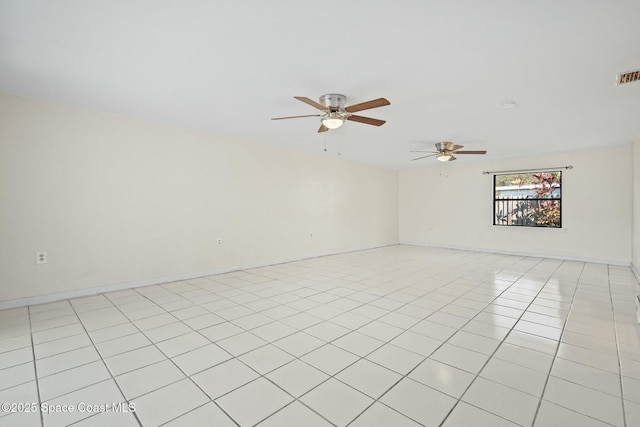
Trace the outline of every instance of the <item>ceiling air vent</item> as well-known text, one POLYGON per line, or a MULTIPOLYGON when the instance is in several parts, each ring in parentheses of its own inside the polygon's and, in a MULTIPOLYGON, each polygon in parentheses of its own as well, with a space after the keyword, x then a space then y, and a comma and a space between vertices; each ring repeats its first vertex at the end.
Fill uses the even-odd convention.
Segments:
POLYGON ((622 84, 634 82, 640 80, 640 70, 635 70, 637 71, 633 71, 622 73, 617 74, 616 83, 618 84, 622 84))

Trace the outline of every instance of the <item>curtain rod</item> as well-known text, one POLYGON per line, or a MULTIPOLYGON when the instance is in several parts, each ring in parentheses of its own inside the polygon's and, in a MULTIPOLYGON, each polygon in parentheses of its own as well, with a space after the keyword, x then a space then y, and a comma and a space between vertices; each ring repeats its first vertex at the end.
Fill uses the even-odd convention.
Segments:
POLYGON ((492 171, 483 171, 482 174, 506 173, 532 172, 545 171, 546 171, 562 169, 573 169, 573 168, 572 164, 568 166, 557 167, 547 168, 525 169, 512 170, 492 171))

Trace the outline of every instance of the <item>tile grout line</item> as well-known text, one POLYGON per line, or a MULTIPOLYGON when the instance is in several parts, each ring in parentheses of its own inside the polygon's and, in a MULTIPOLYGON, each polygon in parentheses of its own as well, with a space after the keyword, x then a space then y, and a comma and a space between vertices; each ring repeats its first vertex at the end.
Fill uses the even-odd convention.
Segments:
MULTIPOLYGON (((542 285, 536 294, 527 307, 523 310, 521 316, 517 319, 519 320, 526 313, 528 309, 534 302, 537 297, 543 292, 544 288, 544 287, 551 277, 553 273, 552 271, 545 281, 545 284, 542 285)), ((476 379, 480 374, 480 373, 486 364, 488 364, 491 359, 502 343, 507 339, 508 333, 501 341, 494 351, 489 357, 487 361, 483 366, 478 372, 476 375, 476 379)), ((485 305, 485 307, 491 304, 504 293, 511 290, 511 287, 518 281, 516 280, 510 285, 506 288, 490 302, 485 305)), ((476 315, 471 318, 463 325, 459 327, 457 332, 462 330, 462 328, 472 320, 474 320, 477 315, 483 312, 484 312, 484 308, 483 310, 479 311, 476 315)), ((554 269, 554 273, 556 271, 562 266, 563 262, 562 262, 558 264, 558 266, 554 269)), ((469 292, 478 287, 482 285, 476 285, 474 288, 470 289, 466 292, 465 293, 469 292)), ((418 364, 412 371, 406 374, 406 376, 407 376, 421 364, 418 364)), ((514 388, 507 385, 497 382, 499 384, 510 388, 514 388)), ((477 335, 481 337, 485 337, 486 336, 476 334, 473 332, 469 332, 472 334, 477 335)), ((501 418, 505 419, 505 418, 491 412, 492 414, 501 418)), ((526 273, 525 271, 518 279, 518 280, 523 277, 526 273)), ((464 294, 460 295, 456 299, 464 297, 464 294)), ((446 306, 454 303, 455 300, 445 305, 446 306)), ((515 326, 514 322, 514 326, 511 327, 509 333, 512 331, 515 326)), ((574 294, 577 289, 577 283, 574 289, 574 294)), ((437 288, 429 292, 433 292, 440 288, 437 288)), ((548 381, 549 374, 547 374, 546 381, 548 381)), ((458 400, 458 401, 463 400, 461 396, 458 400)), ((528 269, 530 270, 534 268, 536 267, 534 266, 528 269)), ((428 317, 422 320, 428 320, 429 315, 428 317)), ((558 340, 558 347, 560 343, 560 340, 558 340)), ((433 388, 429 386, 427 386, 429 385, 423 384, 430 388, 433 388)), ((480 408, 481 409, 485 411, 487 411, 486 409, 480 408)), ((553 327, 556 329, 561 329, 562 331, 562 328, 557 328, 553 327)), ((454 344, 450 344, 455 346, 457 347, 458 346, 454 344)), ((440 362, 446 364, 448 365, 446 362, 440 362)), ((470 388, 471 384, 466 388, 470 388)), ((544 261, 544 259, 543 258, 540 262, 544 261)), ((409 329, 404 330, 408 332, 409 329)), ((522 390, 514 389, 515 390, 521 391, 522 390)), ((406 414, 402 414, 402 415, 407 416, 406 414)), ((472 382, 475 381, 475 377, 472 382)), ((496 381, 490 380, 488 380, 494 382, 496 381)), ((447 419, 445 418, 446 419, 442 421, 444 422, 447 419)), ((437 391, 441 391, 436 389, 435 389, 437 391)), ((584 269, 584 265, 583 263, 583 267, 584 269)), ((538 335, 532 334, 536 336, 538 335)), ((437 351, 437 349, 433 351, 437 351)), ((402 378, 398 381, 402 380, 402 378)), ((397 382, 393 385, 397 384, 397 382)), ((453 411, 453 407, 451 411, 453 411)), ((383 404, 385 403, 380 402, 383 404)), ((532 322, 535 323, 537 322, 532 322)), ((429 358, 428 356, 427 359, 429 358)), ((525 393, 528 394, 530 393, 525 393)), ((382 397, 381 395, 380 398, 382 397)), ((476 405, 471 405, 474 406, 476 405)), ((536 412, 537 414, 537 409, 536 412)))
MULTIPOLYGON (((264 375, 257 371, 253 368, 240 359, 239 357, 254 350, 264 347, 268 345, 273 345, 272 342, 266 342, 265 344, 241 354, 235 356, 217 344, 216 345, 216 341, 212 341, 208 337, 204 337, 213 344, 217 346, 227 353, 232 357, 215 365, 206 368, 201 371, 196 372, 191 375, 187 375, 180 367, 176 365, 176 367, 202 391, 210 400, 214 404, 234 423, 239 426, 239 423, 216 402, 215 400, 219 399, 245 386, 246 385, 255 381, 258 379, 262 378, 272 384, 276 387, 289 395, 294 399, 286 405, 275 412, 268 415, 263 419, 257 422, 259 423, 272 416, 276 413, 295 402, 299 399, 292 395, 287 391, 283 389, 268 378, 264 375), (237 360, 237 361, 256 373, 258 377, 253 379, 247 383, 242 384, 228 391, 221 395, 214 398, 204 391, 196 381, 192 379, 192 377, 207 370, 220 365, 231 360, 237 360)), ((316 411, 309 407, 303 404, 305 402, 299 402, 309 409, 324 419, 331 424, 336 426, 328 420, 321 414, 317 413, 316 411)), ((250 332, 250 330, 246 330, 242 327, 243 331, 220 340, 219 341, 238 335, 245 332, 250 332)), ((277 340, 283 339, 287 337, 303 331, 301 330, 296 330, 290 334, 280 338, 277 340)), ((294 357, 294 360, 298 360, 298 357, 276 346, 278 348, 284 352, 294 357)), ((186 414, 181 414, 171 420, 170 420, 163 424, 163 425, 181 417, 186 414)), ((283 319, 273 319, 272 317, 273 321, 266 324, 269 324, 279 322, 283 319)), ((231 323, 235 325, 232 320, 222 319, 225 321, 220 323, 231 323)), ((167 385, 159 388, 151 391, 146 394, 156 391, 167 386, 167 385)), ((286 317, 294 316, 300 313, 296 313, 286 317)), ((279 306, 285 306, 285 304, 278 303, 279 306)), ((260 312, 255 312, 253 313, 246 316, 248 316, 260 312)), ((272 371, 279 368, 279 367, 272 369, 272 371)), ((237 288, 234 285, 232 288, 233 289, 237 288)), ((171 289, 168 291, 174 293, 171 289)), ((228 298, 222 297, 224 299, 228 298)), ((196 304, 199 306, 201 304, 196 304)), ((240 317, 245 317, 244 315, 240 317)), ((308 353, 312 351, 311 349, 308 353)), ((175 364, 172 359, 173 364, 175 364)), ((211 312, 209 313, 216 314, 211 312)), ((301 362, 305 363, 304 361, 301 362)), ((270 373, 271 371, 267 372, 270 373)))
POLYGON ((35 379, 37 395, 38 399, 38 409, 40 421, 41 425, 44 427, 44 416, 42 410, 42 401, 40 389, 40 382, 38 376, 38 371, 37 367, 34 342, 33 341, 33 333, 31 330, 31 321, 30 308, 28 305, 27 311, 29 322, 30 335, 33 361, 35 379))
MULTIPOLYGON (((247 365, 241 360, 239 358, 240 355, 232 357, 236 359, 241 363, 242 363, 250 369, 257 373, 259 377, 249 382, 249 383, 253 382, 259 378, 263 378, 268 381, 279 389, 283 390, 284 392, 288 394, 295 400, 292 401, 297 401, 321 417, 329 422, 333 425, 334 424, 327 419, 321 414, 317 412, 312 408, 307 405, 296 397, 292 395, 287 391, 283 389, 278 385, 276 384, 264 375, 259 372, 255 371, 252 367, 247 365)), ((363 356, 355 355, 359 358, 353 362, 334 374, 329 376, 329 377, 306 392, 304 393, 306 394, 310 392, 314 389, 318 387, 326 382, 330 379, 333 378, 337 381, 339 381, 344 384, 350 388, 352 388, 358 392, 363 394, 363 395, 367 396, 366 394, 361 392, 361 391, 356 389, 350 385, 345 383, 334 377, 338 374, 359 361, 360 360, 365 358, 363 356)), ((299 359, 303 356, 316 350, 318 348, 315 348, 299 356, 296 356, 290 353, 285 350, 281 349, 282 350, 287 353, 294 357, 297 360, 308 365, 308 363, 303 360, 299 359)), ((233 389, 226 392, 222 395, 217 397, 216 399, 218 399, 233 392, 234 391, 246 385, 247 384, 243 384, 233 389)), ((336 317, 347 312, 354 310, 359 307, 365 305, 366 303, 359 302, 362 303, 358 306, 344 312, 336 315, 330 318, 331 319, 336 317)), ((427 294, 433 292, 443 287, 448 283, 451 283, 449 282, 445 282, 436 288, 429 291, 427 294)), ((305 329, 300 329, 284 337, 279 338, 279 339, 283 339, 296 333, 305 331, 303 330, 305 329)), ((414 298, 410 301, 405 303, 399 307, 397 308, 410 304, 410 302, 414 301, 421 297, 417 297, 415 298, 414 298)), ((281 410, 285 408, 283 407, 273 413, 268 415, 265 419, 270 417, 274 415, 281 410)), ((361 326, 361 327, 366 325, 367 324, 371 323, 376 320, 380 318, 379 317, 375 319, 368 319, 370 320, 366 324, 361 326)), ((323 347, 325 345, 329 344, 339 338, 337 338, 329 342, 325 342, 325 343, 319 347, 323 347)), ((296 313, 289 316, 286 316, 285 318, 294 316, 300 313, 296 313)), ((260 348, 273 343, 268 343, 264 345, 257 348, 260 348)), ((317 293, 325 293, 328 291, 324 290, 326 291, 320 291, 317 293)), ((379 297, 375 299, 380 299, 384 297, 385 296, 377 296, 379 297)), ((394 311, 396 310, 387 310, 389 313, 394 311)), ((352 329, 351 332, 354 332, 358 329, 352 329)), ((279 303, 281 304, 278 305, 285 306, 287 305, 285 304, 279 303)), ((280 321, 283 319, 278 319, 280 320, 275 319, 274 321, 280 321)), ((322 319, 325 321, 331 321, 328 319, 322 319)), ((234 322, 224 319, 228 322, 229 322, 233 323, 234 322)), ((347 352, 352 353, 347 350, 342 349, 347 352)), ((315 369, 318 369, 311 365, 309 365, 315 369)), ((168 290, 172 293, 174 291, 168 290)), ((231 416, 230 418, 235 422, 231 416)), ((403 289, 407 287, 404 287, 400 289, 403 289)), ((388 343, 392 340, 390 340, 386 343, 388 343)), ((249 352, 254 350, 256 349, 254 349, 249 351, 249 352)), ((451 304, 449 303, 444 306, 451 304)), ((219 364, 224 363, 223 361, 219 364)), ((278 369, 277 367, 273 370, 278 369)), ((336 286, 335 288, 336 288, 340 286, 336 286)), ((342 297, 338 297, 337 299, 338 299, 342 297)), ((419 321, 415 323, 417 323, 421 320, 417 320, 419 321)), ((250 332, 248 331, 244 330, 246 331, 244 332, 250 332)), ((288 406, 290 405, 284 405, 286 406, 284 407, 288 406)), ((260 422, 261 422, 265 420, 261 420, 260 422)), ((289 292, 285 292, 283 293, 287 293, 289 292)), ((422 296, 426 295, 426 294, 422 295, 422 296)), ((346 329, 350 329, 352 328, 348 328, 346 329)), ((373 403, 375 403, 376 399, 373 403)), ((357 290, 356 292, 353 293, 357 293, 357 290)), ((407 330, 406 328, 405 331, 407 330)), ((393 339, 396 337, 392 338, 393 339)), ((247 353, 242 353, 245 354, 247 353)), ((374 363, 376 362, 371 362, 374 363)), ((206 368, 209 369, 211 368, 206 368)))
MULTIPOLYGON (((184 379, 181 379, 153 390, 149 392, 142 395, 141 396, 157 391, 168 386, 169 385, 174 384, 185 379, 189 380, 191 384, 196 385, 197 389, 210 399, 214 404, 237 425, 239 425, 231 416, 212 399, 209 396, 200 386, 197 382, 192 379, 187 373, 183 371, 181 367, 176 364, 173 358, 169 357, 158 347, 157 347, 156 343, 150 340, 152 345, 172 363, 185 377, 184 379)), ((185 415, 195 409, 195 408, 181 414, 169 420, 162 424, 165 424, 185 415)), ((183 323, 181 320, 177 318, 172 314, 161 307, 165 312, 169 314, 177 320, 177 322, 183 323)), ((139 332, 146 336, 146 335, 135 323, 131 322, 134 327, 139 330, 139 332)), ((151 365, 143 366, 127 372, 127 373, 136 371, 144 368, 151 365)), ((114 307, 128 319, 125 313, 122 312, 118 306, 114 305, 114 307)), ((155 302, 149 299, 146 295, 140 294, 144 298, 150 301, 154 304, 158 306, 155 302)), ((107 365, 107 369, 111 372, 111 370, 107 365)), ((117 381, 114 376, 114 380, 117 384, 117 381)), ((142 423, 139 421, 141 427, 142 427, 142 423)), ((205 402, 206 405, 209 402, 205 402)), ((193 329, 186 325, 188 327, 193 330, 193 329)), ((118 387, 120 387, 119 385, 118 383, 118 387)), ((136 418, 138 418, 137 416, 136 414, 136 418)), ((214 344, 216 343, 211 342, 214 344)), ((106 360, 105 363, 106 366, 106 360)), ((134 351, 136 350, 131 350, 134 351)), ((123 394, 124 396, 124 391, 123 394)))
MULTIPOLYGON (((121 388, 119 383, 117 382, 113 373, 100 353, 97 348, 85 325, 82 321, 82 319, 79 315, 74 305, 69 302, 74 312, 78 318, 88 338, 98 354, 103 365, 109 373, 111 379, 118 389, 122 396, 126 402, 130 403, 125 394, 121 388)), ((135 411, 132 412, 132 413, 139 426, 142 427, 142 423, 135 411)), ((91 418, 99 415, 99 413, 92 416, 83 419, 91 418)))
MULTIPOLYGON (((405 414, 404 414, 380 401, 390 390, 403 380, 409 377, 410 374, 436 351, 448 341, 446 339, 432 351, 429 356, 426 356, 396 345, 390 342, 396 338, 406 332, 410 331, 410 329, 422 321, 427 320, 432 315, 438 312, 443 308, 453 304, 458 299, 463 295, 480 286, 485 282, 482 282, 468 290, 463 294, 458 296, 451 301, 445 304, 437 310, 435 310, 424 318, 417 319, 415 323, 408 328, 404 328, 384 322, 379 319, 391 313, 397 312, 397 310, 410 304, 418 299, 422 298, 443 288, 454 281, 464 277, 464 275, 445 282, 423 294, 421 296, 417 296, 411 300, 392 310, 388 310, 388 313, 384 315, 372 320, 366 324, 357 329, 358 330, 363 327, 375 321, 380 321, 388 325, 396 327, 400 329, 405 329, 401 333, 393 337, 377 348, 366 355, 361 357, 355 362, 347 366, 332 376, 332 378, 347 369, 360 360, 365 359, 385 369, 388 369, 401 375, 399 379, 382 393, 379 397, 374 398, 359 390, 349 384, 345 383, 338 378, 334 378, 349 387, 373 399, 373 402, 366 406, 363 411, 358 414, 355 418, 351 420, 348 424, 349 425, 356 421, 360 416, 376 403, 379 403, 413 421, 423 426, 423 424, 405 414), (365 358, 367 356, 383 346, 386 345, 392 345, 415 354, 423 358, 417 365, 405 374, 401 374, 374 361, 365 358)), ((400 292, 404 289, 412 287, 412 285, 393 290, 391 293, 400 292)), ((463 325, 458 328, 456 332, 460 330, 465 325, 469 323, 475 316, 473 316, 466 321, 463 325)), ((440 340, 415 332, 414 333, 439 341, 440 340)), ((382 299, 389 293, 376 299, 382 299)), ((486 303, 483 309, 490 304, 491 303, 486 303)), ((453 316, 461 317, 453 314, 446 313, 453 316)), ((432 389, 430 386, 423 384, 423 385, 432 389)), ((480 309, 476 315, 482 312, 480 309)), ((441 393, 443 393, 439 390, 433 389, 441 393)), ((380 284, 388 283, 386 281, 380 284)), ((495 300, 496 296, 492 301, 495 300)))
MULTIPOLYGON (((383 322, 388 325, 404 330, 403 332, 391 338, 385 342, 380 340, 383 344, 379 346, 364 356, 361 356, 341 347, 337 346, 337 348, 352 354, 357 357, 357 359, 333 374, 329 374, 301 359, 304 356, 318 349, 330 344, 339 339, 351 333, 356 332, 363 327, 376 321, 380 321, 379 319, 389 314, 397 311, 398 309, 410 304, 414 301, 445 286, 455 279, 443 283, 439 286, 430 290, 426 293, 420 296, 416 296, 409 301, 405 302, 395 309, 389 310, 376 306, 375 307, 381 308, 388 312, 383 315, 372 319, 367 318, 369 321, 355 329, 347 327, 345 328, 351 330, 345 334, 328 341, 319 347, 311 350, 297 357, 294 356, 296 360, 322 372, 329 377, 307 391, 299 397, 295 397, 275 383, 265 376, 265 379, 271 382, 277 387, 293 397, 295 402, 296 401, 303 405, 330 423, 335 426, 333 422, 329 421, 325 416, 321 414, 301 400, 300 399, 322 385, 333 379, 363 395, 374 400, 370 404, 365 407, 363 411, 357 414, 348 424, 352 423, 369 408, 378 401, 387 392, 408 375, 409 374, 402 375, 400 379, 390 386, 382 395, 377 398, 374 398, 359 390, 353 386, 342 381, 335 377, 339 374, 360 361, 365 359, 370 362, 385 369, 390 369, 366 358, 366 356, 374 352, 378 349, 387 344, 394 345, 390 342, 403 333, 410 330, 407 328, 403 328, 383 322)), ((355 301, 361 303, 359 305, 327 319, 323 319, 320 323, 326 322, 330 322, 339 326, 345 327, 341 325, 330 321, 330 320, 343 314, 351 312, 356 309, 369 304, 374 301, 384 298, 391 293, 397 292, 412 286, 405 286, 384 295, 373 295, 378 297, 368 302, 355 301)), ((269 415, 264 419, 258 422, 261 422, 276 414, 291 404, 291 403, 269 415)), ((400 347, 398 347, 404 350, 416 354, 416 355, 424 358, 423 361, 428 357, 400 347)), ((416 318, 416 322, 412 326, 424 320, 437 311, 436 310, 425 318, 420 319, 416 318)), ((298 332, 302 332, 307 329, 316 325, 312 325, 304 329, 299 330, 291 334, 292 335, 298 332)), ((228 394, 243 386, 241 386, 224 394, 228 394)), ((351 299, 347 296, 339 297, 336 299, 343 298, 351 299)), ((389 281, 380 283, 378 286, 393 280, 391 278, 389 281)), ((399 413, 396 409, 390 408, 391 410, 399 413)), ((327 293, 327 290, 319 292, 320 293, 327 293)), ((410 419, 406 414, 400 414, 410 419)), ((389 408, 388 406, 381 402, 380 403, 389 408)), ((446 307, 452 302, 445 304, 446 307)), ((271 371, 270 372, 277 370, 279 367, 271 371)), ((369 338, 379 339, 375 337, 371 337, 369 338)), ((350 282, 354 284, 358 282, 350 282)), ((360 291, 356 291, 353 293, 357 293, 360 291)), ((337 286, 334 289, 341 286, 337 286)), ((402 301, 396 301, 400 303, 402 301)), ((392 370, 390 371, 398 373, 392 370)))
MULTIPOLYGON (((550 373, 553 366, 557 358, 568 361, 572 363, 586 367, 592 369, 601 370, 607 373, 614 375, 612 372, 591 366, 581 362, 570 359, 566 359, 562 357, 557 357, 557 352, 561 344, 584 349, 597 353, 604 354, 609 354, 592 349, 588 347, 584 347, 579 345, 565 342, 562 341, 562 335, 560 341, 558 344, 558 349, 556 349, 556 355, 554 355, 553 362, 549 372, 549 376, 545 384, 545 390, 549 377, 553 376, 550 373)), ((582 384, 571 380, 559 377, 555 377, 563 381, 585 388, 599 392, 623 401, 622 394, 620 397, 587 385, 582 384)), ((556 405, 581 415, 585 417, 590 418, 604 424, 611 425, 607 422, 601 420, 590 415, 585 414, 580 412, 576 409, 569 408, 554 402, 550 402, 556 405)), ((565 324, 568 323, 571 312, 573 310, 575 297, 578 293, 580 283, 578 282, 576 286, 572 300, 570 312, 567 317, 565 324)), ((621 373, 620 366, 620 361, 618 358, 618 377, 621 373)), ((583 269, 590 263, 584 262, 583 269)), ((582 335, 584 335, 578 332, 573 332, 582 335)), ((564 334, 564 324, 563 326, 563 336, 564 334)), ((612 308, 612 317, 613 315, 613 305, 612 308)), ((607 264, 607 268, 609 267, 607 264)))
POLYGON ((620 382, 620 395, 624 427, 628 427, 627 426, 625 399, 625 394, 623 382, 623 377, 622 362, 620 357, 620 353, 618 335, 618 331, 616 317, 616 311, 611 290, 611 279, 610 268, 607 264, 607 280, 609 295, 611 303, 613 319, 615 341, 617 358, 619 373, 618 377, 620 382))
MULTIPOLYGON (((540 288, 525 309, 523 309, 521 314, 511 328, 509 328, 509 332, 500 340, 500 343, 489 356, 472 380, 461 395, 442 421, 440 422, 439 426, 442 426, 453 412, 468 391, 480 375, 486 366, 492 359, 497 351, 514 329, 517 324, 522 318, 529 307, 530 307, 541 292, 553 273, 550 273, 545 280, 544 284, 540 288)), ((521 274, 512 284, 501 292, 494 300, 504 293, 511 289, 516 284, 518 280, 522 279, 526 274, 528 272, 546 260, 543 258, 534 265, 521 274)), ((501 418, 506 419, 506 418, 492 412, 487 409, 481 409, 501 418)), ((562 264, 561 262, 554 270, 555 273, 562 264)), ((507 420, 516 423, 513 420, 507 420)), ((504 386, 506 385, 499 383, 504 386)))
POLYGON ((580 278, 584 273, 586 263, 582 263, 582 267, 572 294, 570 308, 564 321, 560 336, 558 340, 552 360, 541 392, 531 425, 534 425, 538 416, 544 397, 547 387, 558 353, 560 346, 562 342, 562 337, 565 331, 565 328, 572 310, 576 294, 580 285, 580 278))
MULTIPOLYGON (((376 403, 379 403, 395 411, 417 423, 423 426, 423 424, 405 414, 401 413, 394 408, 387 405, 383 402, 381 400, 385 395, 399 383, 403 380, 408 378, 409 379, 417 382, 425 386, 438 392, 443 393, 443 392, 420 382, 409 377, 410 374, 425 361, 429 359, 430 355, 434 353, 449 340, 445 340, 432 351, 429 356, 424 356, 421 354, 416 353, 410 350, 399 347, 407 351, 409 351, 422 357, 423 357, 423 360, 419 362, 416 366, 404 374, 401 374, 401 377, 384 392, 369 405, 352 420, 348 425, 352 424, 354 422, 365 412, 372 406, 376 403)), ((422 321, 427 320, 433 314, 438 312, 440 310, 436 310, 426 317, 416 322, 416 324, 422 321)), ((456 333, 461 330, 461 328, 470 322, 474 318, 472 317, 467 320, 461 327, 457 328, 456 333)), ((428 293, 434 292, 444 286, 448 283, 446 283, 428 293)), ((390 342, 398 336, 396 336, 384 344, 395 345, 390 342)), ((386 369, 390 369, 381 365, 374 361, 370 361, 373 363, 386 369)), ((452 304, 454 300, 441 307, 442 308, 452 304)), ((405 329, 405 331, 398 335, 402 335, 405 332, 409 331, 411 329, 405 329)), ((473 288, 480 286, 479 284, 473 288)), ((353 387, 346 383, 349 387, 353 387)), ((454 332, 452 336, 456 334, 454 332)), ((433 337, 427 337, 433 339, 433 337)), ((445 393, 445 395, 450 396, 445 393)), ((404 304, 406 305, 410 303, 404 304)), ((343 371, 337 372, 339 373, 343 371)), ((340 381, 339 379, 336 380, 340 381)), ((447 282, 450 283, 452 282, 447 282)), ((446 326, 448 325, 443 325, 446 326)))
MULTIPOLYGON (((404 375, 388 389, 380 396, 376 399, 369 405, 360 413, 352 420, 351 420, 349 424, 353 423, 356 419, 370 407, 381 399, 385 394, 402 380, 407 377, 412 372, 422 363, 429 358, 429 356, 425 356, 415 353, 419 356, 423 357, 423 360, 410 371, 404 375)), ((343 382, 339 379, 334 377, 351 366, 356 363, 360 360, 364 359, 367 356, 363 356, 355 355, 360 358, 351 364, 345 367, 316 386, 305 393, 306 394, 310 392, 314 389, 318 387, 327 381, 331 378, 333 378, 338 381, 355 390, 360 393, 364 394, 365 396, 369 396, 352 386, 343 382)), ((387 310, 390 312, 386 314, 388 314, 396 311, 402 307, 410 304, 417 299, 421 298, 442 288, 454 281, 457 280, 465 276, 459 276, 458 278, 449 280, 448 282, 444 282, 439 286, 435 288, 431 289, 426 293, 420 296, 421 297, 416 297, 393 310, 387 310)), ((459 332, 463 326, 467 324, 484 310, 480 310, 474 316, 470 318, 461 326, 457 328, 459 332)), ((515 281, 502 291, 501 290, 500 294, 493 298, 491 301, 493 301, 509 289, 515 282, 515 281)), ((456 300, 464 295, 464 293, 451 301, 442 306, 441 308, 453 304, 456 300)), ((441 309, 433 311, 435 312, 429 314, 428 316, 417 321, 414 325, 421 321, 426 320, 433 314, 439 311, 441 309)), ((482 285, 485 282, 481 282, 480 284, 474 286, 470 289, 465 292, 465 294, 482 285)), ((397 292, 412 286, 406 286, 395 290, 393 292, 397 292)), ((396 336, 387 341, 383 345, 387 344, 394 345, 390 342, 398 336, 396 336)), ((399 413, 397 410, 388 406, 383 402, 379 402, 388 408, 392 409, 394 411, 399 413)), ((386 369, 390 369, 373 361, 371 362, 386 369)), ((375 319, 374 319, 367 323, 368 324, 379 319, 384 316, 381 316, 375 319)), ((418 421, 414 420, 405 414, 401 414, 404 416, 417 422, 418 421)), ((489 302, 485 304, 485 308, 492 303, 489 302)), ((400 348, 413 353, 415 352, 400 347, 400 348)), ((442 345, 448 341, 446 339, 438 348, 442 346, 442 345)), ((527 270, 528 271, 535 267, 534 265, 527 270)), ((404 332, 410 331, 404 327, 404 332)), ((520 278, 526 273, 524 273, 518 277, 520 278)), ((383 298, 385 296, 381 296, 377 299, 383 298)), ((439 392, 442 393, 440 390, 434 389, 439 392)), ((425 385, 427 387, 432 388, 431 386, 425 385)), ((499 415, 493 414, 501 418, 499 415)), ((491 355, 487 361, 487 364, 490 357, 491 359, 491 355)), ((477 376, 479 375, 479 371, 476 375, 477 376)), ((541 259, 537 264, 542 261, 541 259)), ((434 351, 437 351, 437 347, 434 351)), ((390 326, 395 326, 394 324, 390 326)), ((357 330, 352 330, 353 332, 357 330)), ((374 349, 371 353, 375 351, 374 349)), ((361 326, 360 328, 366 325, 361 326)), ((307 362, 301 361, 305 363, 307 362)), ((523 312, 524 314, 524 309, 523 312)), ((420 424, 422 423, 417 423, 420 424)))
MULTIPOLYGON (((443 341, 438 347, 431 352, 429 356, 425 356, 424 359, 408 372, 405 374, 403 376, 372 403, 353 420, 349 424, 353 423, 355 420, 371 406, 375 403, 380 401, 384 396, 387 393, 401 381, 407 378, 414 380, 408 376, 414 371, 426 360, 441 347, 448 342, 449 337, 448 339, 443 341)), ((515 284, 519 278, 520 278, 526 273, 523 273, 514 281, 509 286, 504 289, 488 303, 484 306, 483 310, 478 311, 475 315, 468 319, 465 323, 458 327, 456 333, 452 334, 451 336, 455 335, 457 332, 461 331, 463 327, 470 323, 477 315, 484 311, 484 307, 485 308, 498 298, 515 284)), ((433 314, 441 310, 441 308, 448 306, 454 303, 458 299, 462 297, 467 293, 480 286, 485 282, 481 282, 481 283, 468 290, 463 294, 455 298, 455 299, 444 305, 439 309, 430 314, 426 317, 419 321, 427 320, 433 314)), ((491 358, 499 346, 499 344, 491 355, 490 355, 485 363, 475 375, 474 380, 472 380, 465 390, 466 391, 471 385, 475 381, 475 377, 479 376, 480 372, 486 364, 491 358)), ((464 394, 464 391, 460 397, 461 398, 457 398, 452 396, 451 397, 457 400, 457 401, 442 421, 441 424, 445 422, 450 413, 453 411, 464 394)), ((447 282, 425 294, 426 296, 430 293, 434 292, 452 282, 464 276, 461 276, 456 279, 452 279, 451 281, 447 282)), ((422 383, 420 381, 413 380, 415 381, 431 389, 435 390, 448 396, 450 395, 439 390, 422 383)), ((415 420, 407 415, 405 414, 401 414, 419 424, 422 424, 415 420)), ((380 403, 397 412, 399 412, 395 409, 390 407, 383 402, 380 403)), ((501 342, 506 339, 507 333, 501 342)), ((501 415, 493 414, 501 418, 501 415)), ((531 266, 528 270, 535 267, 531 266)), ((405 329, 405 332, 409 330, 410 329, 405 329)), ((390 345, 390 341, 386 343, 390 345)), ((454 345, 453 343, 449 345, 454 345)), ((440 363, 445 363, 444 361, 440 363)), ((482 335, 478 335, 482 337, 482 335)))

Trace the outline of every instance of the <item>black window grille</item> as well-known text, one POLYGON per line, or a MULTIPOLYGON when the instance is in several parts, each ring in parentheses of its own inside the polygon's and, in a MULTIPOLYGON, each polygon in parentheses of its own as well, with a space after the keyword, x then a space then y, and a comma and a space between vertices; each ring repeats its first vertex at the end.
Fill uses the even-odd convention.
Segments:
POLYGON ((500 226, 513 226, 562 228, 562 171, 540 171, 542 172, 502 174, 494 175, 494 215, 493 225, 500 226))

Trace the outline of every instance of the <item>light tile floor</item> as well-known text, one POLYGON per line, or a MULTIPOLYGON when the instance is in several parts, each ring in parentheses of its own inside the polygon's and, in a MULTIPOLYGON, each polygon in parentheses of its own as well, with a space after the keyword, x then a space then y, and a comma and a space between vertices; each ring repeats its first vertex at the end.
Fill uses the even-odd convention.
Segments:
POLYGON ((281 427, 344 426, 363 427, 388 426, 538 426, 640 426, 640 337, 636 316, 635 296, 640 289, 628 267, 548 259, 404 246, 395 246, 296 262, 46 304, 0 311, 0 402, 6 402, 0 413, 0 426, 242 426, 281 427))

